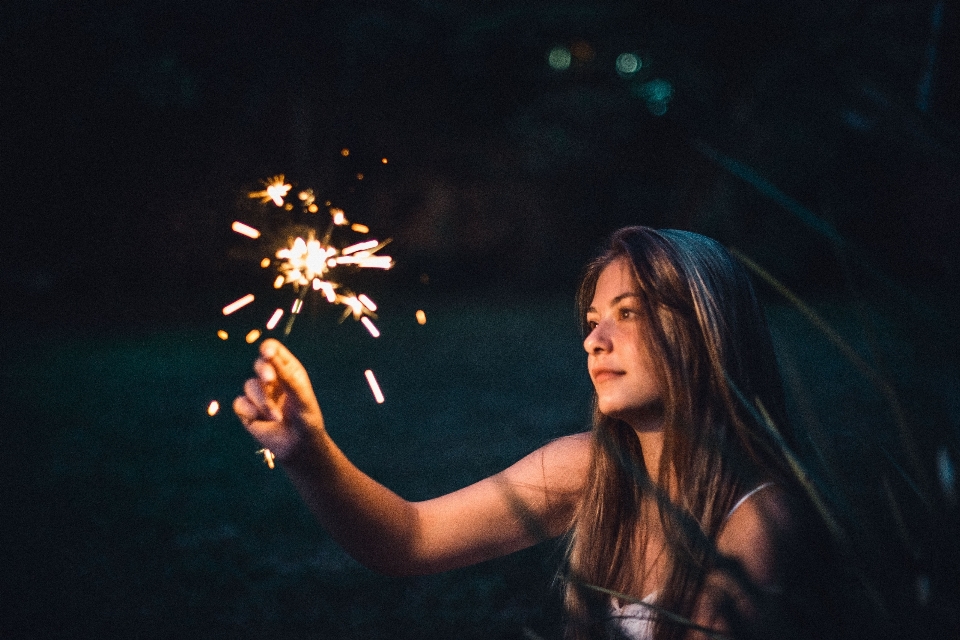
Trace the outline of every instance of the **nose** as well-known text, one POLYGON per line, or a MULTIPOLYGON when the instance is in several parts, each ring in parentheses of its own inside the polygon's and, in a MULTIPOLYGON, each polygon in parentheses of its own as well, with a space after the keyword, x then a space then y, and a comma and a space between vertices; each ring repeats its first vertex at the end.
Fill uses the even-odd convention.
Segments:
POLYGON ((601 321, 594 327, 586 337, 583 344, 585 351, 589 354, 596 354, 606 352, 611 349, 611 344, 607 322, 601 321))

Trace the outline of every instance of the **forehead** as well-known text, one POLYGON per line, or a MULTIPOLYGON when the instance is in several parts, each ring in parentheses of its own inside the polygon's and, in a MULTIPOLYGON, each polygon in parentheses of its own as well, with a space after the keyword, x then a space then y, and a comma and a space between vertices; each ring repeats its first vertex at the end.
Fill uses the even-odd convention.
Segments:
POLYGON ((596 308, 607 305, 616 298, 629 293, 635 294, 639 292, 639 285, 631 265, 625 258, 618 258, 603 268, 597 281, 591 307, 596 308))

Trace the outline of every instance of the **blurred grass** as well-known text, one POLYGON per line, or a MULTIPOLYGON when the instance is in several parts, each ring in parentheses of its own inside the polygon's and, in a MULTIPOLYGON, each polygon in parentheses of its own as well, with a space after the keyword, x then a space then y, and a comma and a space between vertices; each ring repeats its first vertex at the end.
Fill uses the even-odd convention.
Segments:
MULTIPOLYGON (((549 586, 560 557, 555 543, 483 565, 439 576, 404 580, 381 577, 359 566, 336 547, 312 520, 280 470, 269 471, 228 406, 249 373, 255 348, 236 340, 220 342, 213 324, 208 327, 115 336, 7 335, 3 347, 16 377, 5 376, 7 404, 13 407, 10 483, 13 560, 4 566, 4 631, 18 637, 158 636, 401 637, 521 637, 525 625, 550 634, 559 626, 559 594, 549 586), (217 417, 207 417, 205 407, 215 398, 223 407, 217 417)), ((554 437, 586 428, 589 384, 584 370, 572 303, 565 299, 510 306, 479 301, 428 311, 429 323, 419 327, 412 309, 386 310, 378 323, 384 335, 374 342, 358 323, 302 318, 289 343, 309 368, 332 435, 361 468, 406 497, 419 500, 479 480, 554 437), (375 405, 363 377, 364 368, 374 369, 388 401, 375 405)))
MULTIPOLYGON (((12 409, 7 429, 8 545, 13 554, 2 570, 5 637, 252 637, 267 634, 287 638, 521 638, 527 628, 544 637, 560 636, 560 595, 550 584, 562 554, 554 541, 503 559, 438 576, 392 580, 367 571, 344 554, 313 521, 280 471, 269 471, 255 452, 259 448, 228 410, 254 358, 254 348, 238 340, 220 342, 211 326, 90 337, 56 332, 5 334, 2 345, 10 366, 3 375, 5 404, 12 409), (213 398, 224 408, 212 419, 204 410, 213 398)), ((408 499, 422 499, 463 486, 502 468, 554 437, 587 428, 590 389, 571 300, 547 298, 516 301, 477 299, 427 308, 428 324, 417 326, 409 304, 383 305, 382 337, 374 342, 357 323, 336 324, 323 317, 299 319, 289 343, 309 369, 333 437, 361 468, 408 499), (374 369, 388 401, 375 405, 362 377, 364 368, 374 369)), ((949 579, 907 554, 897 565, 903 546, 893 541, 880 489, 884 476, 913 514, 909 494, 877 452, 883 446, 898 455, 895 428, 879 394, 794 307, 774 304, 768 309, 796 420, 808 435, 804 456, 819 477, 842 489, 830 496, 848 518, 864 517, 866 536, 882 540, 872 563, 889 567, 891 575, 878 577, 885 591, 911 598, 916 574, 926 570, 937 585, 949 579)), ((863 314, 849 303, 822 301, 817 310, 859 353, 879 355, 898 388, 928 390, 924 398, 952 398, 929 389, 960 389, 950 360, 931 362, 911 339, 909 330, 881 310, 871 310, 872 330, 863 330, 863 314)), ((925 436, 936 446, 951 446, 949 430, 934 423, 925 436)))

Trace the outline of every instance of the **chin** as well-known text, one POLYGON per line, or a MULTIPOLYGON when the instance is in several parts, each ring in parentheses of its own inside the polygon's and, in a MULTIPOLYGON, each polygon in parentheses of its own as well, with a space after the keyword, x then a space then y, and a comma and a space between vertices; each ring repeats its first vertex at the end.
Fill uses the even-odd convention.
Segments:
POLYGON ((628 406, 602 403, 598 403, 598 411, 606 417, 623 421, 639 432, 659 431, 663 429, 663 406, 658 400, 641 406, 633 405, 628 406))

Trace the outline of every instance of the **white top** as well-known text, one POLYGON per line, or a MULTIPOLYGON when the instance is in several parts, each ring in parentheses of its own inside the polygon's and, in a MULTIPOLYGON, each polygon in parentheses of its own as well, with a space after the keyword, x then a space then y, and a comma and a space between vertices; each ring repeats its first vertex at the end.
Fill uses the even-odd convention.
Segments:
MULTIPOLYGON (((648 605, 655 605, 657 591, 653 591, 638 602, 629 602, 621 605, 619 599, 615 597, 611 598, 607 631, 612 638, 618 638, 626 640, 652 640, 653 632, 654 609, 648 605)), ((767 482, 756 487, 747 493, 737 501, 726 516, 725 521, 729 519, 740 506, 756 493, 774 484, 767 482)))
POLYGON ((629 640, 650 640, 653 636, 653 609, 641 603, 645 603, 651 605, 655 603, 657 593, 655 590, 643 598, 640 603, 632 602, 625 603, 621 606, 619 599, 615 597, 611 597, 607 630, 611 638, 621 638, 629 640))

